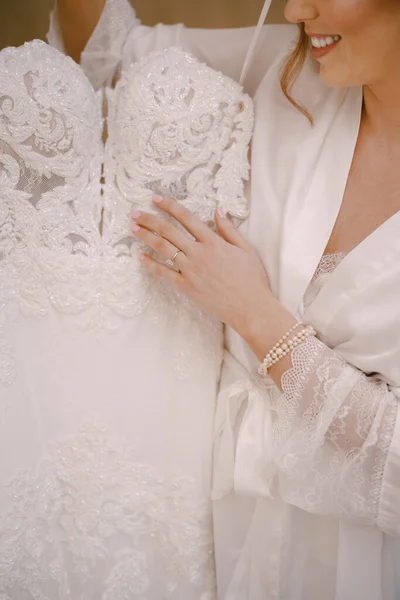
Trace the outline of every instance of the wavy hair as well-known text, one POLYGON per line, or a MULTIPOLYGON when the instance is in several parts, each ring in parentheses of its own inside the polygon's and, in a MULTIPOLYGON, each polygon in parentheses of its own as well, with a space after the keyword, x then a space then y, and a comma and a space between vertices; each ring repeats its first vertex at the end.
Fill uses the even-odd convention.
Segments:
POLYGON ((298 103, 291 94, 294 85, 305 63, 309 50, 310 43, 308 37, 305 32, 304 22, 298 25, 299 29, 299 36, 295 48, 289 56, 284 65, 281 74, 281 86, 283 93, 292 105, 297 109, 309 120, 312 125, 313 122, 312 117, 305 107, 298 103))

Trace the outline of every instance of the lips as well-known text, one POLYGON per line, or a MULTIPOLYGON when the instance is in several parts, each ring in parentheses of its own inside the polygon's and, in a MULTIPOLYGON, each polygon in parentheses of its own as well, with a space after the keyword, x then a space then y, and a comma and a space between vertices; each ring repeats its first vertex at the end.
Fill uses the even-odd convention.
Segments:
POLYGON ((321 58, 331 52, 339 43, 342 39, 340 35, 334 35, 314 34, 308 33, 312 44, 312 56, 317 59, 321 58))

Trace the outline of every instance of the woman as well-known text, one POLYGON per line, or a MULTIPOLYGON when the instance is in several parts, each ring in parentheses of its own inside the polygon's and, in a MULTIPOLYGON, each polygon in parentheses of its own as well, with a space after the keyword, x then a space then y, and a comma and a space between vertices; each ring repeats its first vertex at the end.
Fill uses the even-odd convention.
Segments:
MULTIPOLYGON (((152 194, 174 195, 204 221, 212 221, 217 207, 227 210, 240 223, 248 213, 243 183, 248 173, 248 149, 253 123, 252 102, 237 82, 196 60, 194 56, 170 45, 187 37, 207 48, 216 36, 193 32, 193 38, 181 28, 153 31, 139 27, 129 4, 110 0, 85 54, 88 77, 70 58, 40 41, 0 52, 0 597, 9 600, 123 600, 134 597, 140 600, 207 600, 216 598, 211 509, 212 442, 217 390, 222 359, 222 327, 187 298, 141 268, 139 257, 140 242, 132 236, 130 212, 152 210, 152 194)), ((251 31, 238 46, 231 31, 224 36, 238 52, 231 55, 242 62, 251 31)), ((167 260, 173 266, 178 254, 174 251, 167 260)), ((80 3, 84 14, 90 3, 80 3)))
POLYGON ((283 76, 283 88, 298 75, 290 104, 280 90, 281 60, 271 66, 256 94, 256 122, 252 150, 252 207, 249 221, 238 234, 222 213, 216 219, 220 238, 170 198, 155 201, 189 231, 195 240, 186 238, 174 226, 151 214, 134 215, 134 231, 138 238, 165 256, 177 249, 177 272, 143 254, 143 267, 171 282, 228 325, 227 350, 218 409, 214 482, 216 496, 214 518, 220 598, 360 599, 383 600, 400 598, 400 431, 399 420, 400 376, 400 270, 400 205, 396 164, 400 164, 399 119, 400 89, 397 76, 399 56, 400 6, 396 0, 288 0, 285 17, 300 26, 301 38, 283 76), (310 325, 299 332, 299 320, 310 325))
MULTIPOLYGON (((133 214, 135 235, 167 259, 174 257, 174 271, 144 256, 142 265, 167 278, 231 326, 217 417, 214 520, 220 598, 241 598, 396 598, 396 541, 381 533, 398 534, 396 419, 397 415, 398 313, 392 300, 399 284, 396 268, 398 206, 370 203, 371 211, 357 211, 348 193, 355 168, 365 165, 363 131, 368 140, 385 122, 377 119, 373 128, 366 115, 375 115, 366 95, 361 128, 362 91, 356 85, 377 86, 383 73, 390 77, 396 70, 399 10, 394 1, 363 0, 345 6, 339 0, 291 1, 286 8, 293 21, 304 21, 317 46, 326 45, 326 57, 319 56, 328 83, 342 84, 343 89, 333 90, 319 79, 314 61, 308 60, 293 91, 294 99, 306 107, 315 123, 313 130, 305 117, 282 96, 279 80, 282 58, 269 67, 267 54, 262 68, 269 69, 257 92, 257 114, 252 156, 252 216, 243 230, 247 241, 234 232, 223 213, 216 217, 220 239, 170 199, 155 198, 155 204, 181 221, 194 239, 188 240, 180 231, 143 211, 133 214), (313 330, 307 329, 302 336, 306 340, 268 370, 270 378, 256 378, 260 362, 287 330, 289 342, 297 333, 297 318, 313 325, 321 341, 314 340, 313 330), (349 253, 316 296, 324 281, 317 275, 309 286, 323 253, 339 261, 336 251, 349 253), (360 236, 354 240, 333 226, 341 206, 360 218, 349 231, 360 236), (331 230, 338 232, 337 246, 329 246, 331 230), (361 73, 353 56, 372 69, 361 73), (357 140, 357 160, 352 161, 357 140), (244 496, 233 496, 232 489, 244 496)), ((82 58, 103 69, 98 83, 111 83, 117 72, 116 67, 175 40, 191 44, 191 52, 219 54, 215 40, 219 39, 231 64, 238 58, 219 31, 215 35, 161 27, 153 31, 132 24, 128 37, 116 35, 122 22, 107 18, 113 10, 110 2, 82 58)), ((255 90, 260 82, 250 69, 250 89, 255 90)), ((354 185, 367 180, 360 170, 354 185)), ((289 52, 286 38, 282 42, 283 56, 289 52)), ((240 37, 236 34, 232 47, 238 49, 240 37)), ((380 179, 390 184, 386 171, 380 179)), ((391 89, 388 106, 396 97, 391 89)))

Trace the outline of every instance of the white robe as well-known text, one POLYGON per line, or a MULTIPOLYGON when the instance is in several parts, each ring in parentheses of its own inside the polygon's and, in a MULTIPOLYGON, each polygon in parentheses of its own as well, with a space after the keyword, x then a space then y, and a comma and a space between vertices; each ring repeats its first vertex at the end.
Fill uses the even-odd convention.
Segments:
MULTIPOLYGON (((395 215, 347 256, 305 314, 302 299, 329 239, 345 188, 359 128, 362 94, 361 89, 339 90, 327 88, 319 78, 315 64, 309 60, 295 88, 296 97, 303 102, 314 118, 314 127, 284 99, 279 86, 279 70, 296 30, 288 26, 266 27, 247 82, 249 92, 256 92, 256 123, 252 149, 251 216, 243 230, 261 254, 275 294, 292 313, 315 325, 322 342, 295 372, 291 393, 297 394, 294 413, 280 439, 276 435, 286 401, 294 400, 287 389, 280 399, 272 386, 266 389, 255 376, 258 362, 243 342, 233 331, 227 331, 227 351, 217 414, 214 487, 214 518, 219 597, 228 600, 334 600, 395 600, 400 597, 400 493, 400 427, 397 404, 400 393, 400 311, 397 299, 400 291, 400 214, 395 215), (360 425, 356 443, 341 454, 328 440, 335 424, 348 428, 348 413, 360 425), (307 407, 318 403, 317 418, 310 421, 307 407), (363 373, 379 373, 379 379, 368 378, 363 373), (334 490, 326 476, 332 471, 334 490), (303 437, 305 420, 308 428, 303 437)), ((127 29, 111 27, 113 8, 127 6, 123 0, 110 0, 81 62, 97 85, 110 82, 119 64, 126 65, 155 49, 177 44, 233 77, 238 77, 252 31, 188 31, 181 26, 148 28, 137 24, 127 29)), ((54 27, 51 38, 54 43, 62 44, 54 27)))
POLYGON ((272 66, 256 94, 256 127, 252 145, 251 214, 244 230, 263 258, 274 293, 288 310, 316 328, 320 338, 332 351, 320 344, 316 357, 304 355, 287 380, 286 393, 280 400, 274 388, 264 391, 255 377, 258 362, 235 333, 228 332, 228 354, 224 369, 217 419, 214 522, 221 598, 267 598, 360 600, 391 600, 399 597, 400 591, 400 514, 399 471, 400 427, 397 416, 400 393, 400 314, 397 301, 400 290, 399 253, 400 212, 395 215, 344 258, 309 308, 304 311, 303 298, 328 241, 340 207, 354 151, 360 120, 362 93, 360 89, 336 90, 327 88, 319 78, 315 64, 309 60, 293 92, 314 117, 314 128, 283 99, 279 87, 279 66, 272 66), (365 427, 366 440, 361 446, 344 445, 342 455, 325 438, 332 434, 331 428, 345 426, 347 414, 353 429, 365 427), (229 522, 241 523, 247 517, 247 526, 227 534, 229 522), (356 369, 368 374, 379 373, 381 378, 372 381, 356 369), (230 487, 244 497, 240 499, 229 494, 230 487), (235 429, 240 431, 232 444, 235 429), (253 503, 247 496, 259 497, 253 503))

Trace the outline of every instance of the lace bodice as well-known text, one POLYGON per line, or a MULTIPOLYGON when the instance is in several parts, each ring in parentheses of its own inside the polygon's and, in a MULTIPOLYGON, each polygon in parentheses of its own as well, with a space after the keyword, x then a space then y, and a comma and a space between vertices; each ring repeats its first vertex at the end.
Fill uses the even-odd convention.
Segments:
POLYGON ((87 327, 114 328, 119 318, 137 315, 164 292, 164 302, 175 302, 176 295, 142 273, 137 256, 137 244, 131 235, 129 213, 134 208, 153 210, 151 199, 153 193, 166 194, 176 198, 206 221, 211 221, 216 207, 220 206, 238 220, 248 214, 242 186, 248 174, 248 147, 253 125, 252 103, 235 82, 205 66, 175 47, 154 53, 123 73, 115 89, 108 91, 107 144, 102 146, 101 93, 95 93, 80 68, 57 51, 40 42, 32 42, 19 49, 7 49, 0 54, 1 97, 0 102, 1 186, 3 190, 0 229, 1 268, 13 282, 11 296, 26 313, 43 314, 51 306, 64 313, 79 315, 80 323, 87 327))

